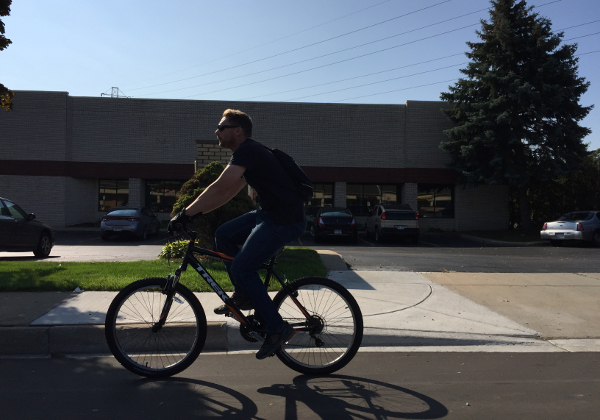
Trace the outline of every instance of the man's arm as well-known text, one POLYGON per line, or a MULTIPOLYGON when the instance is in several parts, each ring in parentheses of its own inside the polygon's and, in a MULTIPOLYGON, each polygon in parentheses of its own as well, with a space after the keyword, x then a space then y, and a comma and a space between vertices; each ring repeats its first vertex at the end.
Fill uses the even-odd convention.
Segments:
POLYGON ((207 213, 221 206, 230 200, 246 185, 246 181, 242 176, 246 168, 241 166, 232 165, 228 165, 216 181, 207 187, 204 192, 197 197, 196 200, 185 209, 185 215, 192 216, 200 212, 207 213))

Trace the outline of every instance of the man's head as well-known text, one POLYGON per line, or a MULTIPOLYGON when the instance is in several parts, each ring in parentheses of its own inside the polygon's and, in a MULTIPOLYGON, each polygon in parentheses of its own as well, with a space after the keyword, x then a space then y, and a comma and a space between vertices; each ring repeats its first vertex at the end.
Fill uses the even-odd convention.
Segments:
POLYGON ((215 133, 219 141, 220 146, 234 150, 247 138, 251 137, 252 133, 252 121, 250 117, 241 111, 232 109, 228 109, 223 112, 223 116, 215 133))
POLYGON ((252 136, 252 119, 248 115, 241 111, 232 109, 228 109, 223 112, 223 116, 229 123, 240 126, 247 138, 252 136))

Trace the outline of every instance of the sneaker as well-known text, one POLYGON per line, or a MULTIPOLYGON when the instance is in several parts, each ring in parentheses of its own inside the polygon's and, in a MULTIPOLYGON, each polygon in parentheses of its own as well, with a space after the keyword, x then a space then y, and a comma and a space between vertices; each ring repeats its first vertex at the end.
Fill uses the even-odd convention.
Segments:
MULTIPOLYGON (((236 294, 234 293, 231 298, 236 306, 241 310, 249 310, 253 309, 250 299, 242 295, 236 294)), ((230 310, 224 303, 222 305, 214 309, 214 313, 220 315, 224 315, 229 314, 230 310)))
POLYGON ((256 355, 257 359, 261 360, 274 355, 279 349, 282 344, 292 338, 295 333, 294 329, 285 321, 284 324, 280 331, 276 333, 268 333, 260 349, 256 355))

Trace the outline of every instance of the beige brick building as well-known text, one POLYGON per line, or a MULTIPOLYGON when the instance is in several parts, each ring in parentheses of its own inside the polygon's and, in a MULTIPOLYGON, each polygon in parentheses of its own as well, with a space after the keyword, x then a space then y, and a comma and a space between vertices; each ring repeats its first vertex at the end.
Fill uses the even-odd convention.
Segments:
POLYGON ((293 156, 315 183, 316 191, 312 206, 330 205, 348 207, 357 215, 360 222, 371 207, 380 202, 399 202, 409 204, 419 212, 421 229, 436 228, 446 230, 503 229, 508 227, 508 190, 502 186, 469 188, 456 185, 457 173, 447 168, 448 156, 438 146, 445 137, 442 131, 451 125, 441 112, 444 102, 409 101, 404 105, 327 104, 301 103, 202 101, 79 97, 73 97, 65 92, 17 91, 12 112, 0 112, 0 196, 11 199, 56 229, 96 221, 112 206, 122 204, 133 206, 146 205, 167 219, 179 186, 193 174, 195 167, 200 168, 213 161, 227 162, 231 152, 218 146, 214 131, 223 111, 228 108, 240 109, 252 116, 254 123, 253 138, 269 147, 281 149, 293 156))

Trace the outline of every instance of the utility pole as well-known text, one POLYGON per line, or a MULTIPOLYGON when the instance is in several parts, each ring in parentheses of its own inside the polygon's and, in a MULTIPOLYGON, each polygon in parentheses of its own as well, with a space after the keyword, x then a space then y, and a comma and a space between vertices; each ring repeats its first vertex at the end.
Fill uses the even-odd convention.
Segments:
POLYGON ((113 87, 108 91, 106 92, 101 94, 101 96, 109 96, 112 98, 130 98, 130 97, 125 95, 118 87, 113 87))

